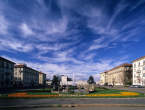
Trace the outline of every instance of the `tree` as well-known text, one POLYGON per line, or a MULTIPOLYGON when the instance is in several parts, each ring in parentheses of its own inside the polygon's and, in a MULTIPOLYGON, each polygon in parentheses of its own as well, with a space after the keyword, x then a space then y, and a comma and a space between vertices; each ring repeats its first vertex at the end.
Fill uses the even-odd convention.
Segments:
POLYGON ((88 92, 94 92, 95 88, 95 84, 94 86, 95 82, 93 76, 90 76, 87 82, 88 82, 89 86, 88 88, 88 92))
POLYGON ((90 76, 87 82, 89 83, 87 84, 94 84, 95 82, 93 76, 90 76))
POLYGON ((51 85, 53 89, 53 90, 58 91, 59 89, 60 84, 60 80, 59 76, 54 75, 52 81, 51 85))

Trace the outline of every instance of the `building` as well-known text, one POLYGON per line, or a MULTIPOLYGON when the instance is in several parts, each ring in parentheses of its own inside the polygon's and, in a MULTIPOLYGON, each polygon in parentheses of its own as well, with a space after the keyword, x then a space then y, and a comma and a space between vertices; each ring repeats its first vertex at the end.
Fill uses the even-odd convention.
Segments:
POLYGON ((60 84, 61 86, 66 85, 73 85, 73 83, 72 79, 67 76, 68 75, 61 75, 60 78, 60 84))
POLYGON ((28 68, 26 64, 17 64, 16 66, 15 64, 14 72, 15 86, 18 87, 27 87, 25 88, 32 87, 38 87, 39 83, 39 72, 38 71, 33 69, 29 67, 28 68))
POLYGON ((105 85, 107 82, 107 72, 102 72, 104 73, 100 73, 100 83, 98 84, 102 85, 105 85))
POLYGON ((132 64, 125 63, 125 64, 120 65, 109 70, 103 73, 101 73, 101 81, 100 81, 102 85, 104 84, 108 85, 119 86, 131 85, 132 79, 132 64))
POLYGON ((76 86, 79 87, 84 87, 88 85, 87 81, 80 80, 76 82, 76 86))
POLYGON ((132 62, 133 64, 133 85, 138 85, 145 86, 145 56, 144 56, 142 57, 141 57, 137 59, 132 62))
POLYGON ((39 86, 44 86, 42 87, 46 86, 46 74, 45 74, 41 72, 39 72, 39 86))
POLYGON ((0 88, 9 88, 13 87, 14 77, 14 65, 15 63, 2 57, 0 57, 0 88))
POLYGON ((49 87, 51 86, 52 80, 48 79, 46 79, 46 86, 49 87))

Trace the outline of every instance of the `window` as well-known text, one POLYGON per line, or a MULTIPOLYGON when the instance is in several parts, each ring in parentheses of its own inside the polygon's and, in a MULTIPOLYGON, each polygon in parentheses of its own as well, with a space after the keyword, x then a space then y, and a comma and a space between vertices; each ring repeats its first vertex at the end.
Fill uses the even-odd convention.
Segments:
POLYGON ((2 65, 3 65, 1 61, 0 62, 0 67, 2 67, 2 65))
POLYGON ((136 68, 136 64, 134 64, 134 68, 136 68))
POLYGON ((6 62, 4 62, 4 68, 6 68, 6 62))
POLYGON ((143 65, 145 65, 145 59, 143 62, 143 65))
POLYGON ((140 66, 140 62, 139 61, 138 66, 140 66))
POLYGON ((9 64, 7 62, 6 64, 6 68, 8 69, 9 68, 9 64))

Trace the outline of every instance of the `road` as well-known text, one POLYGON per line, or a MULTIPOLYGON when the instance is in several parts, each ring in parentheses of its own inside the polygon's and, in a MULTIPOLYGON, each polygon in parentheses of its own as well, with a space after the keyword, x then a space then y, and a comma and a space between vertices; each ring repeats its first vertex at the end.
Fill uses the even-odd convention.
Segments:
POLYGON ((145 95, 145 88, 115 88, 114 86, 114 89, 127 90, 137 92, 144 93, 145 95))
POLYGON ((0 99, 0 106, 8 106, 23 105, 23 106, 30 105, 39 105, 54 104, 145 104, 145 98, 53 98, 55 99, 51 98, 53 99, 0 99))
MULTIPOLYGON (((103 107, 78 107, 76 108, 35 108, 25 109, 21 109, 21 110, 145 110, 145 108, 143 107, 107 107, 109 108, 103 107)), ((10 109, 11 110, 20 110, 20 109, 10 109)))
MULTIPOLYGON (((13 110, 34 110, 33 108, 35 108, 35 110, 67 110, 68 108, 58 108, 60 109, 54 108, 49 108, 49 105, 54 104, 81 104, 79 105, 88 104, 94 104, 91 109, 87 107, 84 107, 79 108, 75 107, 75 109, 70 107, 69 110, 82 110, 82 108, 84 108, 83 110, 105 110, 105 108, 103 107, 100 108, 102 109, 98 109, 98 105, 99 105, 103 104, 104 107, 105 105, 104 104, 111 105, 124 105, 128 104, 130 107, 126 107, 126 108, 122 110, 133 110, 131 109, 131 105, 143 105, 145 109, 145 98, 84 98, 86 99, 82 98, 77 99, 75 98, 67 98, 61 99, 63 98, 59 98, 55 99, 0 99, 0 106, 0 110, 6 110, 2 108, 1 107, 18 106, 20 107, 17 109, 10 109, 13 110), (27 106, 30 106, 31 108, 27 108, 27 106), (97 104, 97 105, 95 108, 94 105, 97 104), (39 108, 36 108, 37 107, 39 108)), ((110 106, 106 108, 108 109, 107 110, 114 110, 116 109, 111 107, 113 106, 110 106)), ((142 107, 138 107, 137 110, 143 110, 142 107), (141 109, 138 109, 139 108, 141 109)), ((121 110, 122 107, 118 107, 118 110, 121 110)), ((132 107, 135 108, 137 107, 132 107)))

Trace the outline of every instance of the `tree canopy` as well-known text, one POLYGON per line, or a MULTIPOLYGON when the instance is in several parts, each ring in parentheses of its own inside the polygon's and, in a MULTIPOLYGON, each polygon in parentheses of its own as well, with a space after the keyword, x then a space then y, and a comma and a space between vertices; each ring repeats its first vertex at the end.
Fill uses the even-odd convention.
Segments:
POLYGON ((89 83, 87 84, 94 84, 95 82, 93 76, 90 76, 87 82, 89 83))
POLYGON ((53 89, 57 91, 59 88, 60 84, 60 80, 59 76, 54 75, 52 81, 51 85, 53 88, 53 89))

